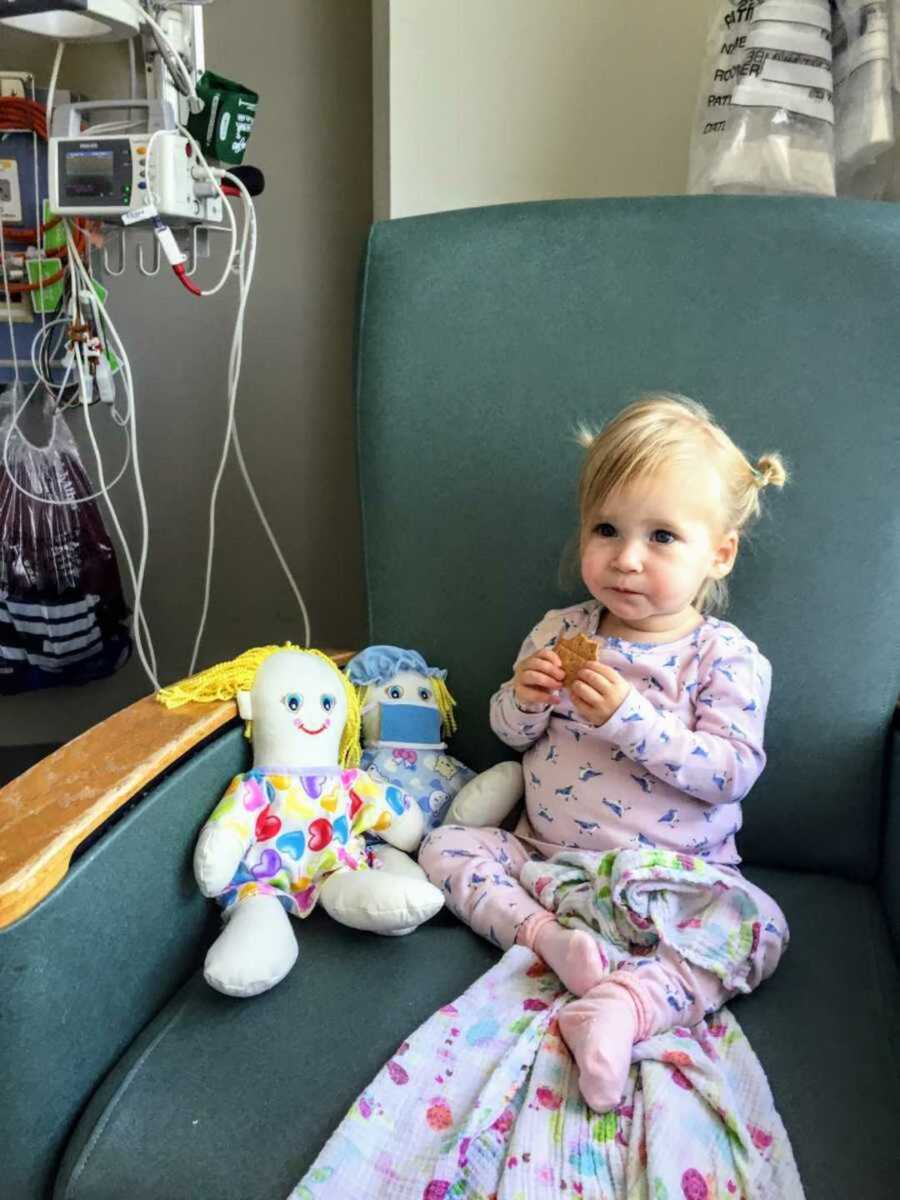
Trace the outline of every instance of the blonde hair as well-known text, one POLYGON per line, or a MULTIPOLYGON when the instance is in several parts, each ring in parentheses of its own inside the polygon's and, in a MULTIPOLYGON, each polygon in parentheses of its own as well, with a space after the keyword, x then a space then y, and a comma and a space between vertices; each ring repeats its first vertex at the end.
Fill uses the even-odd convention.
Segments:
POLYGON ((439 676, 434 676, 429 679, 434 692, 436 703, 440 714, 444 736, 449 737, 457 730, 457 722, 453 711, 456 702, 443 679, 439 676))
MULTIPOLYGON (((723 486, 722 529, 742 533, 760 514, 760 492, 767 486, 783 487, 789 475, 779 453, 763 453, 753 465, 702 405, 682 395, 661 392, 645 394, 628 406, 596 433, 582 426, 577 432, 578 442, 588 450, 579 479, 579 509, 582 532, 593 513, 615 489, 654 472, 666 463, 697 460, 698 455, 716 469, 723 486)), ((707 578, 693 602, 703 613, 723 610, 727 604, 726 580, 707 578)))
MULTIPOLYGON (((347 716, 339 747, 339 762, 342 767, 358 766, 361 756, 361 718, 359 701, 356 690, 333 660, 318 650, 301 648, 290 643, 250 648, 235 659, 225 661, 167 687, 157 692, 157 700, 170 710, 192 701, 205 702, 233 700, 239 691, 246 691, 251 688, 257 672, 264 662, 276 652, 289 650, 322 660, 332 669, 340 681, 347 701, 347 716)), ((252 721, 245 723, 245 737, 252 738, 252 721)))

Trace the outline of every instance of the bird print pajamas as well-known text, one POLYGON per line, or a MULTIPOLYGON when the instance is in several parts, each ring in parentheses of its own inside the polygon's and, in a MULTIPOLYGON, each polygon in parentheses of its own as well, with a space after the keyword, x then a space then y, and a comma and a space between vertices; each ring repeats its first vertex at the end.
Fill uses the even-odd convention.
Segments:
MULTIPOLYGON (((422 844, 419 860, 432 882, 443 889, 448 907, 477 932, 505 949, 514 943, 521 922, 546 909, 518 882, 523 866, 569 850, 605 852, 640 849, 671 851, 703 860, 733 875, 754 897, 761 916, 754 975, 759 980, 771 974, 787 941, 787 923, 774 901, 739 875, 735 837, 742 823, 741 803, 764 768, 763 733, 772 669, 755 645, 730 623, 709 617, 681 639, 663 644, 631 642, 597 635, 603 609, 595 600, 546 614, 522 645, 517 662, 578 632, 600 640, 599 660, 617 670, 632 687, 622 705, 602 727, 584 722, 565 688, 554 706, 530 712, 517 705, 511 679, 491 699, 491 726, 498 737, 514 749, 524 751, 525 811, 514 834, 497 829, 445 826, 434 831, 422 844)), ((712 1011, 729 995, 717 979, 661 953, 658 964, 681 1005, 712 1011)))

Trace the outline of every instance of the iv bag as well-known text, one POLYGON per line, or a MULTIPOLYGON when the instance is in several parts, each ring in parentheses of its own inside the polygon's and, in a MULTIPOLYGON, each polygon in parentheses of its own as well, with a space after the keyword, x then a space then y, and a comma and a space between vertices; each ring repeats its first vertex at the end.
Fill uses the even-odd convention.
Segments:
POLYGON ((7 470, 0 459, 0 694, 13 694, 44 687, 84 683, 113 673, 130 657, 129 610, 125 604, 114 550, 94 501, 82 499, 92 493, 74 440, 62 414, 55 414, 47 444, 35 446, 17 428, 7 440, 13 417, 11 390, 0 398, 0 448, 7 446, 7 470), (47 499, 66 501, 62 504, 45 504, 47 499))
POLYGON ((757 0, 743 4, 723 0, 710 34, 691 149, 689 191, 695 193, 797 194, 831 196, 835 195, 831 15, 829 0, 757 0))

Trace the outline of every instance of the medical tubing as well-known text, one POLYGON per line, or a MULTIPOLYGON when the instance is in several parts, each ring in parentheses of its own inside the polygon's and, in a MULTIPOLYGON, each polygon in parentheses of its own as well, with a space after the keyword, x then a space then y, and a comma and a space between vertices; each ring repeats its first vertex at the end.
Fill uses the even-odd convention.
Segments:
POLYGON ((14 382, 17 396, 20 379, 18 359, 15 353, 15 342, 11 306, 8 301, 10 294, 10 288, 7 271, 4 226, 4 222, 0 216, 0 269, 2 269, 3 289, 7 302, 5 306, 9 331, 14 374, 14 382))
POLYGON ((45 109, 45 119, 48 136, 51 132, 52 112, 60 67, 65 47, 65 41, 58 41, 50 78, 45 109))
POLYGON ((148 25, 153 33, 167 67, 177 85, 173 62, 182 76, 182 82, 186 90, 191 109, 196 112, 202 111, 203 103, 197 95, 194 83, 178 52, 160 25, 144 6, 134 0, 123 0, 123 2, 137 14, 140 20, 148 25), (167 48, 171 58, 171 62, 163 52, 163 47, 167 48))
MULTIPOLYGON (((32 142, 33 191, 35 199, 35 230, 39 229, 42 224, 43 213, 40 198, 41 194, 40 181, 38 143, 38 133, 32 128, 31 138, 32 142)), ((45 309, 46 307, 44 293, 45 284, 43 274, 43 266, 38 266, 39 273, 38 278, 40 302, 40 318, 41 328, 45 330, 47 319, 45 309)), ((54 66, 54 74, 51 86, 55 91, 56 77, 63 52, 58 46, 58 56, 54 66)), ((39 253, 43 253, 45 249, 43 237, 35 238, 35 245, 39 253)), ((32 77, 31 91, 32 98, 36 99, 36 93, 32 77)), ((52 96, 48 96, 48 104, 52 102, 52 96)), ((16 351, 13 346, 12 353, 16 351)), ((46 113, 51 109, 47 108, 46 113)))
POLYGON ((199 298, 203 298, 203 292, 188 276, 184 264, 180 264, 173 266, 174 273, 181 283, 190 293, 199 298))
MULTIPOLYGON (((138 435, 132 370, 128 354, 104 303, 97 297, 96 302, 108 332, 114 340, 117 356, 120 360, 126 389, 131 430, 132 469, 134 474, 141 522, 141 547, 138 568, 136 573, 129 548, 122 532, 107 489, 104 493, 104 498, 112 516, 122 544, 134 592, 135 618, 135 643, 146 672, 154 688, 158 690, 156 657, 149 628, 143 614, 142 601, 144 579, 149 548, 149 517, 140 469, 138 435), (140 641, 140 627, 146 632, 149 669, 140 641)), ((78 272, 93 294, 93 282, 73 244, 71 226, 67 220, 66 227, 70 248, 70 263, 74 272, 78 272)))
MULTIPOLYGON (((159 683, 156 677, 156 666, 155 657, 152 653, 152 640, 139 598, 137 596, 135 608, 134 644, 143 667, 154 689, 159 690, 159 683), (145 636, 152 659, 152 667, 145 652, 143 641, 145 636)), ((126 551, 126 559, 134 582, 134 572, 124 533, 109 494, 109 489, 105 482, 101 452, 96 439, 90 414, 90 406, 83 401, 83 405, 86 426, 97 465, 97 469, 103 495, 117 534, 126 551)), ((72 353, 78 366, 79 377, 82 381, 82 396, 86 395, 81 346, 76 344, 72 353)))
POLYGON ((136 576, 132 557, 126 538, 110 495, 110 487, 105 482, 102 458, 93 427, 89 405, 84 398, 88 393, 81 347, 77 342, 72 353, 78 370, 86 426, 95 458, 102 494, 123 550, 135 595, 134 626, 134 643, 141 663, 155 691, 159 686, 155 653, 149 628, 143 611, 142 596, 142 583, 140 575, 136 576))
MULTIPOLYGON (((305 645, 307 649, 311 644, 311 625, 307 608, 304 599, 267 518, 254 486, 242 452, 237 430, 236 422, 232 422, 232 438, 238 463, 246 486, 258 516, 300 609, 304 621, 305 645)), ((228 172, 224 172, 224 177, 230 179, 242 195, 248 210, 253 212, 255 229, 255 208, 248 190, 242 180, 228 172)))
MULTIPOLYGON (((231 274, 237 248, 237 222, 232 208, 223 191, 217 174, 209 165, 198 143, 191 133, 183 126, 179 126, 178 130, 186 138, 193 148, 194 155, 200 165, 206 172, 209 179, 217 191, 222 200, 229 222, 231 237, 228 259, 221 278, 213 288, 203 290, 201 294, 205 297, 217 294, 227 282, 231 274)), ((247 245, 245 239, 242 245, 247 245)))
MULTIPOLYGON (((75 272, 79 274, 92 295, 105 324, 115 340, 122 367, 127 399, 127 410, 131 425, 130 449, 133 457, 133 464, 141 521, 141 552, 137 572, 128 544, 111 500, 107 486, 102 493, 121 543, 134 593, 134 639, 140 660, 154 689, 158 689, 157 662, 149 626, 143 611, 143 586, 149 547, 149 521, 138 457, 137 432, 132 370, 127 352, 104 304, 93 290, 93 282, 76 250, 70 256, 73 272, 73 288, 77 287, 75 272), (146 653, 141 638, 146 637, 146 653)), ((87 409, 84 409, 89 430, 93 434, 87 409)), ((67 221, 67 237, 71 239, 71 225, 67 221)), ((102 474, 102 464, 98 458, 98 465, 102 474)))
POLYGON ((236 394, 242 361, 244 312, 255 266, 257 225, 255 210, 249 193, 241 180, 234 178, 244 201, 245 219, 239 262, 239 280, 242 299, 236 322, 229 363, 229 411, 223 454, 211 496, 209 540, 204 588, 204 604, 189 673, 193 673, 207 618, 211 585, 211 574, 215 540, 215 510, 218 490, 227 457, 229 441, 234 445, 242 475, 254 506, 300 608, 304 623, 306 646, 311 644, 311 630, 307 607, 269 523, 254 487, 241 448, 235 420, 236 394), (248 256, 248 238, 250 246, 249 256, 250 264, 249 273, 245 273, 248 256))
MULTIPOLYGON (((306 604, 263 508, 244 458, 234 414, 236 406, 236 395, 234 405, 229 404, 229 417, 223 453, 227 459, 229 435, 233 443, 241 474, 263 527, 296 600, 304 623, 306 646, 310 646, 312 639, 310 619, 306 604)), ((232 179, 245 204, 245 220, 239 259, 241 291, 245 289, 245 265, 247 257, 247 238, 252 235, 252 264, 256 263, 257 220, 252 198, 243 181, 222 171, 224 178, 232 179)), ((211 586, 212 553, 215 545, 215 509, 217 481, 210 502, 210 540, 204 587, 204 608, 194 649, 198 652, 208 612, 211 586)), ((229 362, 229 380, 235 371, 239 373, 244 343, 244 317, 240 312, 229 362)), ((246 281, 246 295, 250 294, 252 267, 250 276, 246 281)), ((193 659, 190 674, 196 667, 196 658, 193 659)))
POLYGON ((155 217, 152 223, 155 236, 166 258, 180 282, 193 294, 201 298, 203 294, 200 288, 187 277, 185 265, 185 255, 181 250, 171 230, 159 217, 155 217))
POLYGON ((240 298, 235 323, 228 368, 228 413, 225 436, 210 498, 208 543, 204 585, 204 596, 200 621, 195 638, 188 674, 194 674, 209 608, 212 568, 215 540, 215 514, 217 499, 227 460, 235 411, 242 353, 244 316, 255 267, 256 245, 255 212, 251 202, 248 206, 245 198, 245 224, 240 256, 240 298), (249 256, 249 270, 244 261, 249 256), (248 251, 248 233, 250 238, 248 251))

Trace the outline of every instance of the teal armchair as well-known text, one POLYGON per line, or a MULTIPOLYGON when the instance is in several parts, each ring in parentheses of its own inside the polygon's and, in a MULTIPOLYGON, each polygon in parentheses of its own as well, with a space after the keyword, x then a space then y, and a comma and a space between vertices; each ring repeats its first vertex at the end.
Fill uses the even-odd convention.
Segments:
MULTIPOLYGON (((733 580, 732 617, 763 649, 775 668, 764 777, 747 799, 740 845, 748 875, 780 901, 792 926, 792 946, 771 982, 733 1006, 769 1076, 811 1200, 894 1197, 900 1172, 900 971, 900 754, 892 724, 900 674, 900 218, 894 206, 814 200, 691 198, 538 203, 473 210, 376 224, 364 255, 359 296, 355 384, 370 640, 414 646, 449 670, 460 711, 454 754, 479 769, 507 755, 488 729, 487 701, 537 616, 580 595, 558 579, 561 550, 575 530, 574 482, 580 453, 569 433, 579 420, 600 421, 645 389, 675 389, 708 404, 741 445, 782 451, 794 473, 742 555, 733 580)), ((188 736, 169 736, 171 715, 146 700, 140 713, 166 754, 65 843, 81 847, 66 871, 36 849, 27 870, 44 875, 36 906, 23 903, 21 874, 0 859, 0 1039, 0 1192, 20 1200, 267 1199, 290 1191, 353 1099, 408 1032, 490 966, 498 953, 445 913, 403 940, 357 934, 316 913, 302 928, 299 964, 285 982, 261 998, 237 1002, 209 990, 199 971, 218 916, 193 885, 190 864, 195 835, 232 775, 246 764, 246 746, 228 706, 188 736)), ((0 794, 0 848, 13 832, 23 793, 65 795, 67 780, 54 756, 0 794)), ((92 731, 98 765, 106 731, 92 731)))

